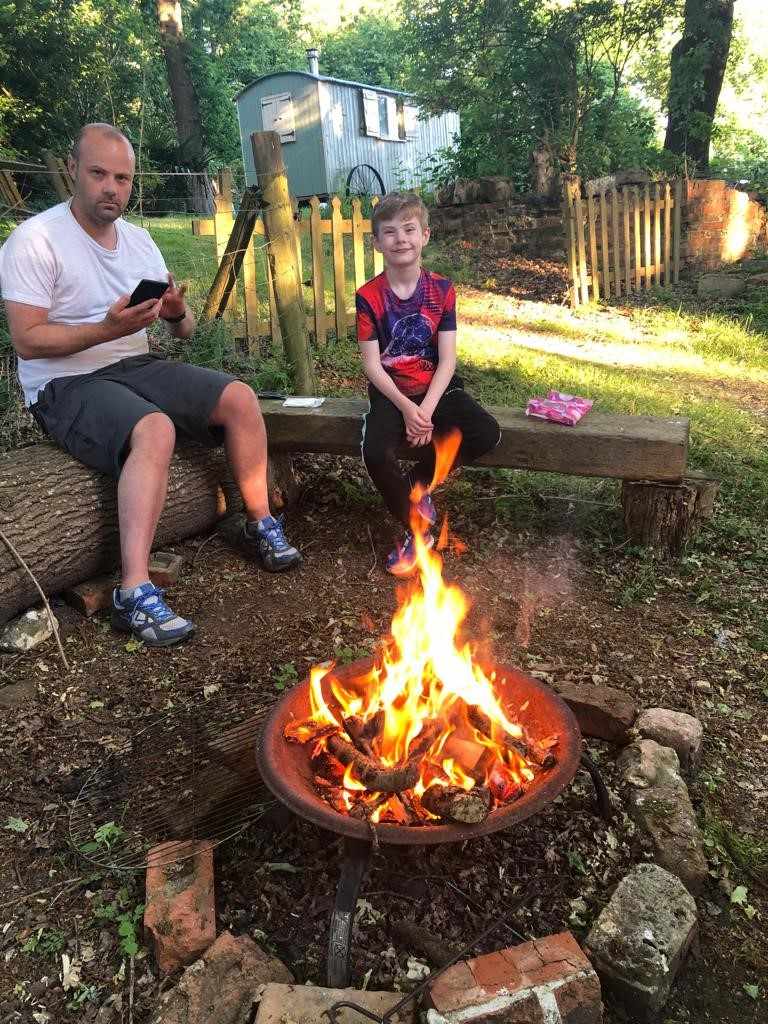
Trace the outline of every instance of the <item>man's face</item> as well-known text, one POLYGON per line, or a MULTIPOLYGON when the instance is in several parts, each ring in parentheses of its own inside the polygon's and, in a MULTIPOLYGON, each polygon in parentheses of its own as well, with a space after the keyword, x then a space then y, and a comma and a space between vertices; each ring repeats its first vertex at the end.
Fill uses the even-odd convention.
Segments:
POLYGON ((374 242, 375 246, 384 256, 388 266, 404 268, 417 262, 429 239, 429 228, 423 228, 417 214, 406 211, 393 219, 380 222, 374 242))
POLYGON ((100 224, 111 224, 122 215, 129 202, 134 174, 134 156, 132 148, 124 139, 108 137, 95 132, 87 135, 81 142, 79 155, 76 161, 70 158, 69 167, 75 183, 75 196, 81 210, 92 222, 100 224))

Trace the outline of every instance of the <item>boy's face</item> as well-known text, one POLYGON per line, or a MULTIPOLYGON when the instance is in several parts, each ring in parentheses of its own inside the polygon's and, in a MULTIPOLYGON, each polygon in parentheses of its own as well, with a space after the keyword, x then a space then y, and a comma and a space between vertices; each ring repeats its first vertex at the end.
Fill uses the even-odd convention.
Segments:
POLYGON ((383 254, 386 265, 403 269, 418 263, 423 249, 429 240, 430 232, 428 227, 423 228, 416 212, 406 211, 393 219, 380 222, 374 241, 375 248, 383 254))

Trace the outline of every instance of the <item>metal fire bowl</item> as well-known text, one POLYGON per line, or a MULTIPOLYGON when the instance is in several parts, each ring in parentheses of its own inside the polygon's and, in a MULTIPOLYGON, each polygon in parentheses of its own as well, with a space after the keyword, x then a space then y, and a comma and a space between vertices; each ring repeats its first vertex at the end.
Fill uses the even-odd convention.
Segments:
MULTIPOLYGON (((471 826, 446 824, 418 826, 404 826, 391 823, 376 824, 379 842, 409 845, 436 844, 461 841, 507 828, 542 810, 570 784, 579 766, 581 754, 581 734, 573 713, 561 698, 542 682, 512 667, 500 665, 496 667, 495 687, 503 705, 514 720, 517 709, 529 700, 528 708, 517 717, 535 739, 557 734, 560 738, 556 753, 558 759, 555 767, 541 774, 517 801, 492 811, 483 823, 471 826)), ((337 812, 321 799, 315 789, 307 746, 287 741, 283 734, 288 720, 306 718, 310 715, 309 682, 307 678, 285 694, 269 715, 257 743, 256 756, 263 781, 276 797, 297 815, 325 829, 350 837, 371 841, 371 829, 367 823, 337 812)), ((334 674, 341 683, 368 671, 373 663, 366 659, 338 668, 334 674)))

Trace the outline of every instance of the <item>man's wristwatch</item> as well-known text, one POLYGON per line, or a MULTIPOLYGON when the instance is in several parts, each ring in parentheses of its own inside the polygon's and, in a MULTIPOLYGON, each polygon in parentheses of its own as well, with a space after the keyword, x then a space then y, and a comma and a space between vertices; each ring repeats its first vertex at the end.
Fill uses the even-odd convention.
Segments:
POLYGON ((180 323, 185 319, 187 315, 186 309, 181 315, 174 317, 164 317, 162 318, 166 323, 171 324, 176 324, 180 323))

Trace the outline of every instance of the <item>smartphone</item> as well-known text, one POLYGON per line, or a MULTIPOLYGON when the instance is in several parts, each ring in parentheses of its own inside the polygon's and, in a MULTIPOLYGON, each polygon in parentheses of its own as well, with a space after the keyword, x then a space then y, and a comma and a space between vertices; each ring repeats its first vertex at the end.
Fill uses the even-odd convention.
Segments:
POLYGON ((161 298, 169 286, 168 282, 164 282, 148 279, 142 279, 132 293, 126 308, 132 307, 152 299, 157 299, 161 298))

